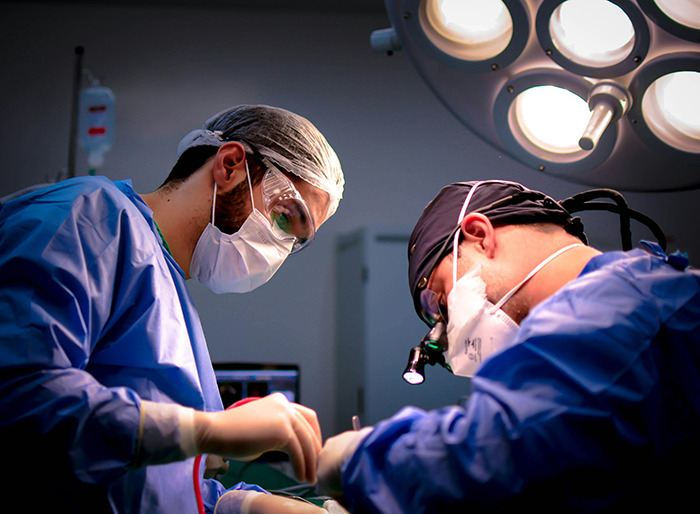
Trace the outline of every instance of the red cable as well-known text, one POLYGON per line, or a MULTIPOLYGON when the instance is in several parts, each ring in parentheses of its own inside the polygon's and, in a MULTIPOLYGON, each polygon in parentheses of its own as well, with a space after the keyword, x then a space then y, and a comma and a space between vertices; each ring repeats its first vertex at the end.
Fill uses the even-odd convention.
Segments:
MULTIPOLYGON (((198 455, 195 459, 193 471, 193 481, 195 496, 199 514, 205 514, 205 510, 201 494, 200 483, 200 475, 199 471, 201 465, 202 455, 198 455)), ((238 401, 233 404, 226 409, 227 410, 244 404, 259 399, 259 397, 249 397, 238 401)))
POLYGON ((202 456, 203 455, 199 455, 195 458, 193 478, 195 495, 199 514, 205 514, 205 511, 201 494, 200 485, 200 476, 199 472, 202 456))

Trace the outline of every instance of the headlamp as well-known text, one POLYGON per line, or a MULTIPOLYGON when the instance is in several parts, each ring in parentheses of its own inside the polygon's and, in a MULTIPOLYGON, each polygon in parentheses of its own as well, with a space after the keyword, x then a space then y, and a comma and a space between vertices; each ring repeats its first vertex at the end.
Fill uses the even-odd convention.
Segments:
POLYGON ((408 363, 402 375, 404 380, 410 384, 415 385, 421 384, 425 380, 424 371, 425 364, 433 365, 438 364, 451 371, 445 360, 443 353, 447 349, 446 327, 443 322, 437 322, 423 338, 418 346, 411 349, 409 355, 408 363))

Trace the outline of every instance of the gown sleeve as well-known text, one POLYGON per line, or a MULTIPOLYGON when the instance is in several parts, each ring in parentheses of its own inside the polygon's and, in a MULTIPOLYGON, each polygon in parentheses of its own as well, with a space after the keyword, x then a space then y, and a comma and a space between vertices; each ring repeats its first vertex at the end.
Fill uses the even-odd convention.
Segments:
POLYGON ((150 282, 148 261, 151 257, 134 246, 133 241, 147 225, 132 219, 124 203, 100 188, 69 199, 50 199, 39 193, 32 202, 17 201, 3 205, 0 217, 0 434, 17 458, 25 463, 34 459, 42 466, 54 460, 66 463, 80 481, 87 483, 105 483, 119 476, 134 464, 139 448, 140 398, 129 388, 102 386, 89 372, 90 356, 104 344, 103 335, 114 328, 116 313, 121 307, 115 299, 129 297, 137 303, 142 285, 150 282))

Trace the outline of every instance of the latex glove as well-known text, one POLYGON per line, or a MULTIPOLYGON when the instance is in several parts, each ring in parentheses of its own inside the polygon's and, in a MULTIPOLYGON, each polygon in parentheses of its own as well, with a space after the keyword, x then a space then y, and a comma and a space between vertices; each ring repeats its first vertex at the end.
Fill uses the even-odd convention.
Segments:
POLYGON ((221 412, 194 412, 194 439, 197 450, 202 453, 212 453, 223 457, 244 461, 252 460, 269 451, 281 451, 288 454, 297 479, 302 482, 315 483, 317 458, 321 448, 321 433, 316 414, 312 409, 290 402, 282 393, 275 393, 249 403, 221 412))
POLYGON ((229 470, 229 465, 227 461, 217 455, 207 455, 205 462, 205 467, 204 478, 214 478, 218 475, 223 475, 229 470))
POLYGON ((340 497, 342 494, 341 479, 341 469, 346 460, 350 458, 357 448, 362 440, 372 431, 373 427, 366 427, 358 431, 347 431, 328 439, 325 443, 318 458, 318 473, 319 489, 326 494, 333 497, 340 497))
POLYGON ((247 490, 231 490, 221 496, 215 507, 214 514, 275 514, 279 513, 292 514, 329 514, 326 510, 313 504, 291 498, 247 490))

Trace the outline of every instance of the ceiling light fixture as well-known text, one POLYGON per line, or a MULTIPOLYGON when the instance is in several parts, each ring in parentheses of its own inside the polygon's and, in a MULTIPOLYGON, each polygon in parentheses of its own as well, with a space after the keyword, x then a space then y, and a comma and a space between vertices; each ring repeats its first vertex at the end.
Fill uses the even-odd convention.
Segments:
POLYGON ((387 54, 402 49, 440 100, 470 130, 496 148, 509 154, 532 169, 588 185, 638 191, 670 191, 700 187, 700 79, 700 2, 692 0, 384 0, 393 27, 375 32, 371 38, 373 50, 387 54))

